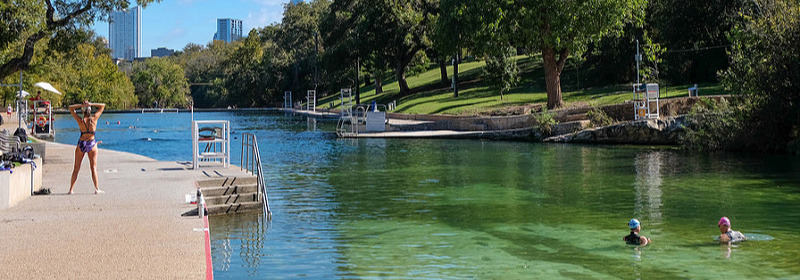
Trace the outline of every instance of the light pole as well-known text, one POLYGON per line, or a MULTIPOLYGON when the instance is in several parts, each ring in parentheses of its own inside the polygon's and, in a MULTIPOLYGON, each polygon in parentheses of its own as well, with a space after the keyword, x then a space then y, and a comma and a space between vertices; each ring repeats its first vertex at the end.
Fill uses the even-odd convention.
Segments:
POLYGON ((637 84, 640 84, 640 77, 639 64, 642 59, 641 55, 639 52, 639 42, 637 38, 636 43, 636 57, 635 55, 636 66, 637 84))

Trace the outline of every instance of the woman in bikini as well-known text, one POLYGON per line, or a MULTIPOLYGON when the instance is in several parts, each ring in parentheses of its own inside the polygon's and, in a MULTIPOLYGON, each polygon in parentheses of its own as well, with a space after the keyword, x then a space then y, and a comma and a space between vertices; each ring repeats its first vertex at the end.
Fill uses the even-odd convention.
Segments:
POLYGON ((80 104, 75 104, 68 107, 70 112, 78 124, 81 134, 75 152, 75 158, 70 187, 68 194, 74 194, 74 188, 84 155, 88 153, 93 182, 95 189, 95 194, 104 193, 98 186, 98 177, 96 167, 96 161, 98 156, 97 143, 95 137, 96 128, 99 118, 105 107, 105 103, 89 103, 88 100, 80 104), (83 118, 79 117, 75 111, 78 108, 82 108, 83 118), (93 114, 91 112, 91 107, 98 107, 97 112, 93 114))

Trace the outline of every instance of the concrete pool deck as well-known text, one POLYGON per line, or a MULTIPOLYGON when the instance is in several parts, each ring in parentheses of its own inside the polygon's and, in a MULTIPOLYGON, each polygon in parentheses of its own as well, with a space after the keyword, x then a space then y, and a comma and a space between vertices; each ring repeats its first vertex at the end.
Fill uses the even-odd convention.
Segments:
MULTIPOLYGON (((157 161, 144 156, 101 149, 99 153, 98 168, 100 188, 107 193, 95 195, 87 159, 83 163, 73 195, 67 195, 73 162, 75 146, 48 142, 43 177, 43 187, 52 190, 50 195, 33 196, 10 208, 0 211, 0 279, 200 279, 206 277, 206 263, 204 221, 196 216, 182 217, 183 213, 197 207, 185 202, 184 195, 196 192, 195 181, 208 178, 228 176, 247 176, 237 168, 207 167, 191 171, 191 163, 157 161)), ((13 131, 16 127, 16 120, 9 120, 1 128, 13 131)))

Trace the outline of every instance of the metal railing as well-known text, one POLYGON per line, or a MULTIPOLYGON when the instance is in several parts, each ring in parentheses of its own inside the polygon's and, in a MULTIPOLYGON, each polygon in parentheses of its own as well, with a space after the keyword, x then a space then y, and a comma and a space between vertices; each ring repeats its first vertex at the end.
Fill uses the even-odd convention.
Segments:
POLYGON ((179 113, 180 111, 180 109, 176 108, 143 108, 141 111, 141 113, 166 113, 164 112, 171 113, 179 113))
POLYGON ((270 220, 272 214, 270 209, 266 187, 264 182, 262 166, 260 158, 260 152, 258 146, 256 135, 249 133, 243 133, 242 138, 241 165, 241 169, 246 170, 257 177, 257 187, 258 195, 261 195, 263 204, 263 210, 266 218, 270 220))

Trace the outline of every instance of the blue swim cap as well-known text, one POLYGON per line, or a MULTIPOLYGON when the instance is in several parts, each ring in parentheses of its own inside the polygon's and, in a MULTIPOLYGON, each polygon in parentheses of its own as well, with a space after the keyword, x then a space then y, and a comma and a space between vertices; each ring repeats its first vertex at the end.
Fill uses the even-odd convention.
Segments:
POLYGON ((636 219, 634 218, 629 221, 628 225, 630 229, 634 229, 640 226, 640 222, 636 219))

